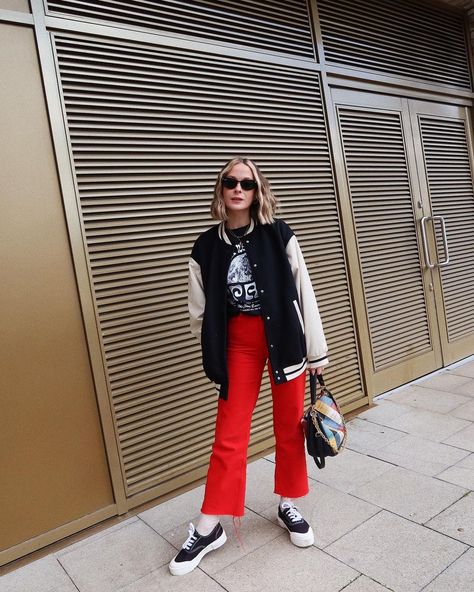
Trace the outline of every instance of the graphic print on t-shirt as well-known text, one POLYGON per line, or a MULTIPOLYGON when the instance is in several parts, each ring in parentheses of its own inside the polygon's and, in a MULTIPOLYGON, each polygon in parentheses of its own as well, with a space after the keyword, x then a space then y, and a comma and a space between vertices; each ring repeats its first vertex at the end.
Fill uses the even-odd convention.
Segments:
POLYGON ((260 312, 260 304, 258 296, 256 284, 254 280, 250 264, 245 250, 241 244, 236 245, 236 250, 230 263, 227 279, 228 289, 228 300, 230 304, 241 312, 252 313, 256 314, 260 312))

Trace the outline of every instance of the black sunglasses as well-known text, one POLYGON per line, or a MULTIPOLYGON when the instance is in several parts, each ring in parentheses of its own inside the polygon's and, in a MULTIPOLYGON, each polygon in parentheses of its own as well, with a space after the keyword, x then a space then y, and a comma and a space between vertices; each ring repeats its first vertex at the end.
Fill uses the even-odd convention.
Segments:
POLYGON ((240 181, 233 177, 223 177, 222 182, 223 186, 229 189, 234 189, 240 183, 242 190, 249 191, 257 188, 257 182, 252 179, 244 179, 240 181))

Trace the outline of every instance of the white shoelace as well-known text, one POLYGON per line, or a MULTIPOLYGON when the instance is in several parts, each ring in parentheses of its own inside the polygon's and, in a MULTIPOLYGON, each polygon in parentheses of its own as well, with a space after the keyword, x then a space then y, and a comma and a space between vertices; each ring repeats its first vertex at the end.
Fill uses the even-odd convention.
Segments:
POLYGON ((286 505, 282 506, 282 510, 288 509, 288 515, 291 521, 293 522, 297 522, 303 519, 301 515, 298 511, 295 506, 284 506, 286 505))
POLYGON ((196 540, 198 536, 196 533, 194 526, 191 522, 188 528, 188 537, 182 546, 183 549, 188 550, 190 549, 193 544, 196 540))

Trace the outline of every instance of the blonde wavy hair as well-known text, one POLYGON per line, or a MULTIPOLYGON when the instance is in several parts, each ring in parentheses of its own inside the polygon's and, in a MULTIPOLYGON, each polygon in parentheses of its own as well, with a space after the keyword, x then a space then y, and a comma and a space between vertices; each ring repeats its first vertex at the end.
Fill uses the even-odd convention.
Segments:
POLYGON ((253 173, 253 177, 257 184, 253 203, 250 208, 250 215, 256 221, 262 224, 271 224, 274 220, 274 215, 278 205, 277 200, 271 189, 270 184, 255 162, 248 158, 242 157, 235 157, 225 164, 218 175, 214 189, 214 196, 211 205, 211 215, 213 219, 224 221, 228 219, 223 196, 222 184, 222 180, 231 170, 236 164, 243 164, 248 166, 253 173))

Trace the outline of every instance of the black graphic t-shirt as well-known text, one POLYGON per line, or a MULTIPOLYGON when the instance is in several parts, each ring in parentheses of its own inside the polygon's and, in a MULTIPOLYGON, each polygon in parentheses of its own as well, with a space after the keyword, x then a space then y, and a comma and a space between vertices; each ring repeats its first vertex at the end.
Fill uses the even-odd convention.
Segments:
MULTIPOLYGON (((245 250, 241 243, 227 231, 227 235, 234 245, 235 250, 229 266, 227 278, 227 291, 228 313, 231 316, 240 312, 248 314, 257 315, 261 314, 261 308, 256 285, 252 272, 249 260, 245 250)), ((245 234, 247 227, 232 229, 233 234, 240 237, 245 234)))

